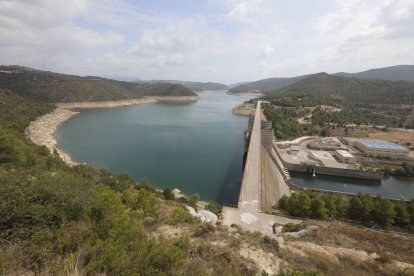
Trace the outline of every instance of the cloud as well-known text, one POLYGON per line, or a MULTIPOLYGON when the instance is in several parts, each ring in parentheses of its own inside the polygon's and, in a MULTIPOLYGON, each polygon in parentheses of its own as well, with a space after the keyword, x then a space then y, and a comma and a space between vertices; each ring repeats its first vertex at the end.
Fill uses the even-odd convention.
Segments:
POLYGON ((323 0, 308 1, 254 0, 202 0, 199 5, 189 5, 184 8, 178 4, 167 0, 163 2, 118 0, 75 0, 71 1, 55 0, 0 0, 0 64, 20 64, 40 68, 42 63, 48 64, 46 69, 75 74, 115 76, 121 75, 152 79, 158 78, 234 82, 279 76, 290 76, 321 71, 356 71, 375 67, 414 62, 414 0, 336 0, 327 2, 323 0))

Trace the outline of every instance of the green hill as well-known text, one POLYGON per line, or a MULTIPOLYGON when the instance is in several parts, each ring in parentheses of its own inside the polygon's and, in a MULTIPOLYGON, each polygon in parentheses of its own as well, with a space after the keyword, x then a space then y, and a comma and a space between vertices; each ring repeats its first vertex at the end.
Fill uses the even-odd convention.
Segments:
POLYGON ((371 69, 366 71, 355 73, 346 73, 342 72, 334 75, 354 78, 369 79, 375 79, 390 80, 397 81, 402 80, 414 82, 414 65, 398 65, 396 66, 387 67, 381 68, 371 69))
POLYGON ((251 92, 268 93, 284 87, 288 86, 301 80, 309 76, 310 75, 301 76, 289 78, 272 78, 264 79, 239 85, 229 90, 229 92, 234 93, 242 93, 251 92))
POLYGON ((0 66, 0 88, 9 89, 18 94, 33 99, 48 102, 72 102, 95 101, 104 101, 130 99, 139 98, 143 96, 196 96, 196 94, 187 88, 179 84, 140 84, 123 82, 97 77, 82 77, 48 72, 17 66, 0 66))
POLYGON ((365 80, 361 79, 349 78, 331 75, 324 73, 311 75, 311 76, 287 87, 275 91, 265 97, 270 100, 287 103, 294 105, 313 106, 320 104, 330 104, 334 103, 341 104, 351 103, 355 104, 359 103, 374 104, 414 104, 414 83, 406 81, 365 80))
POLYGON ((180 84, 188 88, 193 91, 207 91, 226 90, 230 88, 226 85, 221 83, 209 82, 193 82, 187 81, 167 80, 152 80, 147 82, 152 83, 165 83, 180 84))

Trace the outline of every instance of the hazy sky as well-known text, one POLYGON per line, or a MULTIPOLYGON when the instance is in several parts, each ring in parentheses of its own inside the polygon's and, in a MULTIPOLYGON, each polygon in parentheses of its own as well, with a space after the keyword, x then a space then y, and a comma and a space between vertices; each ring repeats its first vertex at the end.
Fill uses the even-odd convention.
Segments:
POLYGON ((355 72, 373 68, 401 64, 414 64, 414 0, 204 0, 0 0, 0 64, 16 64, 65 73, 148 79, 169 79, 211 81, 230 83, 255 80, 268 77, 291 76, 324 71, 330 73, 341 71, 355 72))

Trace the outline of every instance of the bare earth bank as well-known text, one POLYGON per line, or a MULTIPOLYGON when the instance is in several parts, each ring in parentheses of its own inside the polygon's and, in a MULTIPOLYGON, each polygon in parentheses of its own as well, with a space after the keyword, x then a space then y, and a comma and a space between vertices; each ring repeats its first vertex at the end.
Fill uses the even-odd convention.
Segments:
POLYGON ((60 103, 56 103, 56 109, 52 112, 37 118, 35 121, 32 121, 26 130, 26 136, 34 143, 46 146, 52 153, 56 151, 64 162, 71 166, 78 164, 72 160, 70 155, 63 151, 58 145, 54 137, 56 131, 61 124, 79 113, 70 109, 77 109, 106 108, 110 108, 141 104, 161 102, 194 102, 198 100, 199 96, 179 96, 177 97, 145 97, 141 99, 136 99, 117 101, 87 102, 60 103))

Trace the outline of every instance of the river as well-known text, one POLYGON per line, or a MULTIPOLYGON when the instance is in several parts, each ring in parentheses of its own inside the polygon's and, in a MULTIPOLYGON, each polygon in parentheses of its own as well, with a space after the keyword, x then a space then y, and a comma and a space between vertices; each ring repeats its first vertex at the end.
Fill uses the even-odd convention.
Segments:
POLYGON ((414 199, 414 178, 398 178, 389 176, 385 177, 381 182, 343 177, 321 175, 317 175, 314 177, 310 174, 294 172, 290 172, 291 178, 293 183, 298 186, 308 188, 343 192, 350 193, 366 193, 375 196, 380 195, 387 198, 410 200, 414 199))
POLYGON ((161 103, 136 105, 119 108, 82 110, 79 114, 63 124, 56 133, 55 137, 60 147, 72 156, 73 160, 81 163, 85 162, 97 168, 104 168, 115 173, 125 172, 138 181, 145 177, 156 187, 178 188, 187 194, 199 193, 204 200, 214 200, 222 203, 237 204, 242 175, 243 149, 243 133, 247 125, 248 118, 231 114, 229 110, 239 104, 254 97, 229 95, 223 92, 199 92, 200 100, 195 103, 167 104, 161 103))

